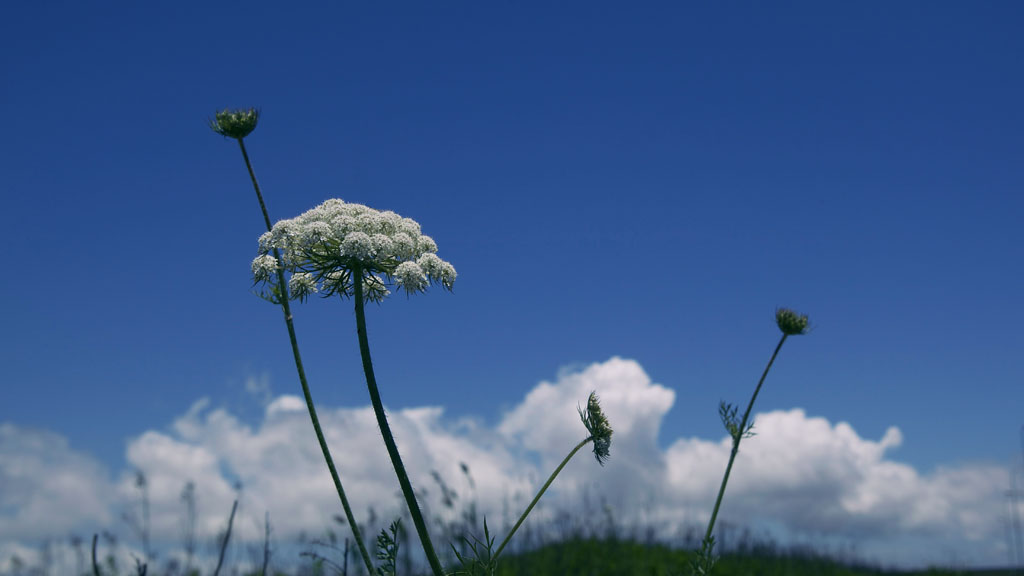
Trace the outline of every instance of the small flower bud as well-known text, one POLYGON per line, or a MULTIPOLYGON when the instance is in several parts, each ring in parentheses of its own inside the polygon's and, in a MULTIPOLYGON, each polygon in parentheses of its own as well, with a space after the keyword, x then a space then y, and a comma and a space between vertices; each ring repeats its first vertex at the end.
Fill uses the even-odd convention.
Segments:
POLYGON ((231 111, 226 108, 224 110, 216 113, 215 120, 212 120, 208 123, 213 131, 223 136, 238 139, 242 139, 251 133, 255 128, 257 124, 259 115, 259 111, 255 108, 251 108, 247 110, 241 110, 231 111))
POLYGON ((798 335, 805 334, 808 326, 808 317, 786 308, 779 308, 776 312, 776 321, 779 328, 785 335, 798 335))
POLYGON ((602 412, 596 392, 590 392, 586 412, 578 408, 582 422, 589 432, 594 443, 594 454, 599 464, 603 465, 610 454, 610 444, 613 431, 606 416, 602 412))

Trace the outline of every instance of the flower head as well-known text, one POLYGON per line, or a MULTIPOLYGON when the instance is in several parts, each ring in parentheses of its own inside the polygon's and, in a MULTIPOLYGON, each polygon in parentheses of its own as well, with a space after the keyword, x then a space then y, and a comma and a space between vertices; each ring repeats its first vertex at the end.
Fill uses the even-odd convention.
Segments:
POLYGON ((578 409, 582 421, 594 441, 594 455, 601 466, 610 454, 610 444, 613 431, 606 416, 602 412, 596 392, 591 392, 588 399, 587 410, 578 409))
POLYGON ((260 113, 257 109, 251 108, 244 110, 239 110, 231 111, 226 108, 224 110, 216 113, 214 120, 210 120, 209 125, 213 131, 223 136, 232 138, 241 139, 250 134, 256 127, 260 113))
POLYGON ((291 299, 298 299, 303 300, 311 294, 318 291, 315 280, 311 274, 301 272, 292 275, 289 281, 289 294, 291 299))
POLYGON ((387 287, 389 282, 410 294, 424 291, 434 281, 451 290, 456 277, 455 268, 436 255, 437 245, 431 238, 422 234, 419 223, 389 211, 378 211, 362 205, 331 199, 295 218, 281 221, 260 237, 258 255, 252 266, 256 281, 268 284, 273 294, 279 278, 271 273, 277 266, 292 275, 288 292, 291 298, 303 298, 314 292, 330 295, 352 296, 355 292, 354 281, 361 280, 365 299, 379 302, 391 292, 387 287), (280 262, 271 255, 274 250, 280 250, 280 262))
POLYGON ((779 328, 785 335, 800 335, 806 333, 808 326, 808 317, 786 308, 779 308, 776 312, 776 321, 779 328))
POLYGON ((251 266, 254 277, 257 282, 265 281, 271 278, 276 272, 278 268, 278 262, 276 258, 268 254, 264 254, 254 259, 251 266))

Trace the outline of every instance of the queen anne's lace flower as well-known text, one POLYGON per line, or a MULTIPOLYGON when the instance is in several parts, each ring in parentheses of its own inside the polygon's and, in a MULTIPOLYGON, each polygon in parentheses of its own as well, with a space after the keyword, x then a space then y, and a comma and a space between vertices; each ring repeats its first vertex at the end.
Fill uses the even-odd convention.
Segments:
POLYGON ((418 250, 422 253, 435 253, 437 250, 437 246, 433 239, 428 236, 422 235, 417 241, 417 246, 418 250))
POLYGON ((423 271, 435 277, 440 277, 444 262, 434 253, 425 253, 418 258, 416 262, 423 271))
POLYGON ((254 277, 257 282, 266 281, 271 278, 276 272, 278 266, 278 262, 276 258, 268 254, 263 254, 252 261, 252 270, 254 277))
POLYGON ((290 298, 303 300, 311 294, 318 291, 315 279, 310 273, 301 272, 292 275, 289 281, 289 290, 290 298))
POLYGON ((367 261, 372 259, 375 254, 370 237, 365 233, 357 230, 346 235, 342 243, 340 252, 341 256, 355 259, 359 261, 367 261))
POLYGON ((384 254, 393 254, 393 242, 386 234, 378 233, 370 237, 370 242, 372 249, 375 254, 379 253, 384 254))
POLYGON ((365 299, 378 302, 391 293, 387 286, 392 283, 409 293, 424 291, 434 281, 451 291, 456 275, 455 268, 436 255, 438 245, 428 236, 423 235, 419 223, 389 211, 380 211, 358 204, 346 203, 339 199, 332 199, 295 218, 279 222, 259 238, 259 254, 252 264, 255 281, 270 286, 269 295, 278 294, 278 266, 291 275, 287 292, 291 299, 301 299, 316 292, 328 295, 354 296, 355 291, 353 282, 355 275, 361 280, 365 299), (280 262, 271 255, 275 249, 280 251, 280 262))
POLYGON ((318 242, 330 235, 331 228, 328 223, 320 221, 321 222, 313 222, 303 230, 306 237, 304 240, 308 242, 318 242))
POLYGON ((402 231, 398 231, 391 237, 392 243, 391 249, 395 257, 403 260, 412 258, 416 252, 415 247, 415 242, 409 235, 402 231))
POLYGON ((453 288, 453 285, 457 275, 454 266, 447 262, 444 262, 442 266, 441 277, 441 282, 443 286, 450 290, 453 288))
POLYGON ((369 301, 380 302, 385 297, 391 293, 387 287, 383 279, 375 275, 371 275, 363 278, 363 287, 365 299, 369 301))
POLYGON ((402 287, 410 294, 414 292, 423 290, 429 282, 427 275, 421 266, 414 262, 407 261, 400 264, 396 269, 394 273, 396 284, 402 287))

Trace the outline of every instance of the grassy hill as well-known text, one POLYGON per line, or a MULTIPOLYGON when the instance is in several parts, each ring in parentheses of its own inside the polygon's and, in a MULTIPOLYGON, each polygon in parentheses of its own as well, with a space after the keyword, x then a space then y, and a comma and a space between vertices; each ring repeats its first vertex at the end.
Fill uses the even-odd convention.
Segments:
MULTIPOLYGON (((627 541, 588 539, 574 539, 563 542, 550 544, 533 551, 503 558, 498 571, 499 576, 672 576, 686 574, 688 553, 659 545, 648 545, 627 541)), ((968 575, 973 576, 1013 576, 1014 570, 992 570, 964 571, 937 569, 909 572, 886 571, 874 566, 842 563, 837 560, 811 552, 781 552, 768 547, 724 554, 715 568, 714 576, 862 576, 887 574, 905 576, 929 575, 940 576, 968 575)))

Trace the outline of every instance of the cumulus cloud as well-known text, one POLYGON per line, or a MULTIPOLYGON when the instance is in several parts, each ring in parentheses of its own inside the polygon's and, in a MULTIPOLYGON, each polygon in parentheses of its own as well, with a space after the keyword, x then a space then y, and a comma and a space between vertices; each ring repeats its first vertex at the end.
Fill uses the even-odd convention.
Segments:
MULTIPOLYGON (((563 471, 530 522, 551 520, 555 508, 582 511, 586 499, 598 497, 619 523, 654 526, 658 535, 670 542, 684 527, 706 523, 731 446, 729 438, 679 438, 665 449, 658 448, 658 431, 676 396, 672 389, 653 382, 637 362, 615 357, 538 384, 492 428, 473 420, 450 421, 439 406, 390 411, 389 419, 412 480, 428 513, 451 522, 460 512, 447 506, 432 471, 459 495, 459 507, 474 502, 494 527, 513 520, 558 463, 586 434, 576 410, 596 390, 614 430, 610 460, 601 468, 588 450, 579 454, 563 471)), ((198 531, 211 535, 222 529, 233 499, 240 495, 244 512, 235 528, 240 539, 260 540, 264 510, 269 512, 278 539, 322 530, 342 511, 301 398, 282 395, 267 401, 262 420, 254 427, 200 399, 166 431, 146 431, 130 442, 126 455, 130 470, 112 482, 91 458, 72 452, 58 435, 0 425, 0 539, 12 544, 21 536, 73 529, 85 520, 109 526, 120 511, 140 498, 133 470, 146 473, 154 537, 168 542, 181 535, 182 487, 193 482, 198 502, 198 531)), ((770 526, 774 534, 797 537, 813 535, 848 541, 882 561, 912 564, 945 561, 952 549, 964 560, 990 565, 1005 558, 1001 520, 1007 469, 977 465, 942 468, 924 475, 886 455, 904 440, 895 426, 878 439, 862 438, 850 424, 807 415, 802 409, 756 414, 756 436, 743 443, 720 517, 733 525, 770 526)), ((359 519, 367 519, 371 505, 384 523, 399 513, 398 487, 371 408, 319 408, 319 416, 348 496, 359 519)))
MULTIPOLYGON (((1000 522, 1004 504, 1000 497, 1007 479, 1008 470, 995 466, 943 467, 923 477, 910 466, 884 458, 887 450, 902 443, 900 431, 891 427, 878 442, 861 438, 847 422, 832 424, 822 418, 808 417, 801 409, 760 414, 755 421, 756 437, 743 443, 735 467, 741 471, 732 479, 722 512, 738 523, 771 523, 780 525, 790 534, 808 537, 824 535, 862 544, 865 549, 876 550, 880 557, 894 563, 941 562, 949 558, 930 555, 937 550, 959 550, 958 557, 991 564, 1002 561, 1003 526, 1000 522), (899 543, 901 539, 929 541, 929 546, 909 548, 899 543)), ((679 439, 666 451, 669 464, 668 494, 679 507, 697 509, 712 496, 717 479, 706 470, 719 470, 731 447, 728 437, 716 443, 698 439, 679 439)))
POLYGON ((36 540, 77 529, 95 522, 109 522, 111 513, 109 508, 114 496, 107 472, 95 459, 71 448, 66 439, 52 432, 19 427, 9 423, 1 423, 0 428, 0 541, 18 538, 36 540))
POLYGON ((7 571, 15 557, 29 562, 38 553, 36 544, 66 537, 67 533, 90 530, 96 523, 110 524, 116 495, 107 472, 101 464, 92 457, 72 449, 66 439, 52 432, 21 427, 8 423, 0 423, 0 570, 7 571))
POLYGON ((586 486, 599 485, 604 498, 620 510, 634 509, 650 500, 651 492, 664 480, 666 462, 656 443, 661 420, 674 403, 675 392, 652 382, 636 361, 613 358, 606 362, 592 365, 578 372, 562 374, 556 382, 540 382, 521 403, 505 415, 497 429, 505 438, 539 454, 545 470, 551 470, 585 434, 577 412, 578 407, 583 407, 591 391, 596 391, 601 400, 602 409, 610 421, 614 431, 610 459, 603 470, 595 469, 593 458, 578 458, 560 474, 555 491, 578 496, 586 486))
MULTIPOLYGON (((199 401, 172 425, 173 435, 150 431, 129 443, 127 458, 132 468, 144 471, 150 479, 153 518, 164 517, 163 525, 154 523, 153 530, 169 535, 178 527, 180 488, 187 482, 194 482, 199 503, 216 503, 220 508, 203 506, 199 525, 210 532, 222 526, 226 512, 239 486, 244 506, 260 515, 269 510, 277 534, 296 534, 302 531, 316 532, 329 524, 333 515, 343 513, 303 402, 298 396, 280 396, 268 405, 259 428, 250 427, 222 408, 210 410, 206 401, 199 401)), ((508 491, 529 490, 528 471, 516 469, 518 463, 498 436, 470 421, 447 425, 443 420, 443 410, 437 406, 390 412, 389 421, 415 486, 425 489, 424 505, 438 511, 443 505, 431 474, 434 470, 456 488, 463 475, 460 463, 467 463, 473 479, 477 499, 499 503, 508 491)), ((358 517, 364 518, 372 505, 379 514, 398 514, 398 486, 371 408, 335 409, 320 407, 318 415, 348 499, 352 502, 358 517)), ((239 527, 240 537, 262 538, 262 526, 254 522, 239 527)), ((127 497, 135 488, 132 475, 121 479, 121 493, 127 497)))

